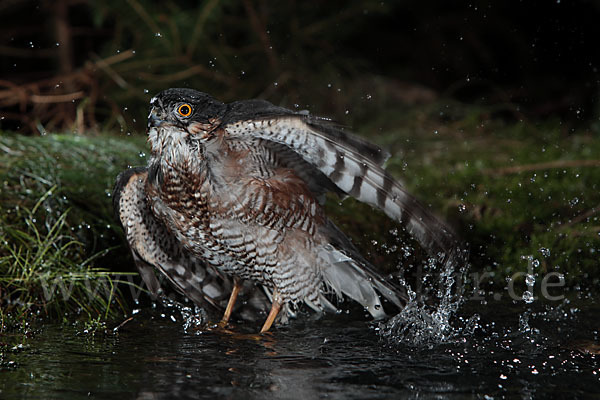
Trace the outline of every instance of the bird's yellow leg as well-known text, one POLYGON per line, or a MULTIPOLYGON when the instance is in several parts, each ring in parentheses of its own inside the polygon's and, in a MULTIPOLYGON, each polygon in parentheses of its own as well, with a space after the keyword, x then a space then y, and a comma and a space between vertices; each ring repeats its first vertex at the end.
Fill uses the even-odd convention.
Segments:
POLYGON ((237 297, 242 286, 240 278, 234 277, 234 284, 227 306, 223 316, 220 322, 219 322, 218 326, 222 328, 226 326, 228 322, 234 307, 237 297))
POLYGON ((273 300, 271 309, 267 318, 260 332, 260 333, 264 333, 268 331, 272 325, 280 310, 282 306, 282 302, 280 301, 276 291, 276 289, 273 293, 273 300))

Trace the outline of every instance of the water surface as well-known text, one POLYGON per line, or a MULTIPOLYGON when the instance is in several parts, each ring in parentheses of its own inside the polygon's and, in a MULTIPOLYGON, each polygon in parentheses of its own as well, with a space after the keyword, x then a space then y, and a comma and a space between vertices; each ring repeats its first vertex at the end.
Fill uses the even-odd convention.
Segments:
POLYGON ((377 399, 405 397, 418 398, 544 398, 550 395, 575 399, 600 396, 600 306, 590 299, 577 302, 526 305, 521 302, 467 303, 460 312, 466 318, 477 312, 480 318, 473 332, 463 329, 460 321, 455 321, 455 335, 445 343, 414 346, 397 337, 382 337, 378 324, 362 319, 355 311, 349 314, 318 316, 307 314, 263 337, 250 334, 256 327, 236 325, 232 333, 185 331, 181 315, 176 309, 147 308, 137 314, 114 335, 82 333, 81 327, 57 324, 46 325, 24 344, 4 353, 0 368, 0 399, 33 398, 56 399, 80 398, 135 399, 191 398, 290 398, 377 399))

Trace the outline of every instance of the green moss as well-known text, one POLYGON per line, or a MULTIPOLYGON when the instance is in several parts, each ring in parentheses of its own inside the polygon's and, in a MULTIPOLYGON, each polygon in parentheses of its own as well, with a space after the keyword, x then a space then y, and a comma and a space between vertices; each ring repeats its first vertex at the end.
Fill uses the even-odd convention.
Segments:
POLYGON ((90 318, 109 317, 124 305, 116 284, 123 273, 115 273, 122 264, 116 265, 111 261, 127 254, 120 246, 120 230, 115 227, 110 195, 115 176, 132 161, 138 159, 143 142, 139 139, 122 140, 109 137, 87 138, 69 135, 54 135, 33 138, 14 135, 2 135, 0 141, 0 294, 2 321, 2 329, 9 328, 26 316, 41 312, 48 315, 62 316, 78 312, 90 318))
POLYGON ((387 122, 403 128, 390 130, 380 139, 397 153, 388 163, 389 169, 407 185, 418 197, 453 223, 470 246, 472 257, 472 271, 495 271, 496 284, 503 285, 506 278, 519 271, 526 271, 528 256, 540 263, 537 272, 557 271, 565 274, 568 285, 581 285, 597 289, 600 276, 597 260, 600 249, 600 191, 600 162, 593 157, 600 153, 600 145, 594 132, 587 130, 566 133, 560 123, 552 121, 539 124, 495 118, 489 109, 440 103, 426 110, 418 110, 405 115, 392 114, 387 122))

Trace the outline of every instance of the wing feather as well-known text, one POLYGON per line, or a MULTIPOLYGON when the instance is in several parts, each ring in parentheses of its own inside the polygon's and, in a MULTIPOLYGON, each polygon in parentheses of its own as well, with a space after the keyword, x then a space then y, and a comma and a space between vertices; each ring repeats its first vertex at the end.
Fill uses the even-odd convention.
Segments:
MULTIPOLYGON (((218 273, 214 269, 207 267, 205 263, 185 250, 177 240, 158 219, 154 217, 147 202, 145 188, 148 172, 147 168, 133 168, 123 172, 118 176, 113 193, 114 210, 125 231, 135 264, 145 284, 154 296, 160 294, 161 287, 154 271, 155 267, 179 291, 199 306, 208 311, 213 308, 205 306, 210 305, 219 310, 223 310, 232 286, 230 278, 218 273)), ((266 296, 249 283, 242 292, 241 296, 250 298, 239 314, 248 319, 259 319, 262 312, 269 307, 266 296)))
POLYGON ((292 113, 288 110, 278 116, 258 113, 258 118, 243 120, 234 119, 223 127, 231 137, 240 139, 257 138, 284 145, 298 154, 305 161, 315 167, 341 190, 359 200, 382 210, 390 217, 402 223, 411 234, 429 254, 445 262, 460 262, 459 258, 464 255, 459 241, 449 226, 421 204, 416 198, 406 191, 400 182, 392 177, 382 166, 387 156, 380 148, 357 137, 330 126, 324 125, 320 120, 310 116, 292 113))

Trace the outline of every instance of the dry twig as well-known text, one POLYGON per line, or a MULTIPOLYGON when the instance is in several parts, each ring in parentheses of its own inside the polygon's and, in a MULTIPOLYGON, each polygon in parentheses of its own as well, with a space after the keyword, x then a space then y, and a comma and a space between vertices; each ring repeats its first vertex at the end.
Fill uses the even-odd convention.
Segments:
POLYGON ((105 59, 97 58, 95 62, 90 62, 80 69, 64 74, 20 85, 0 79, 0 108, 8 108, 18 106, 20 112, 2 111, 0 115, 15 120, 20 120, 23 125, 28 126, 33 131, 45 130, 43 123, 49 128, 61 127, 66 128, 75 123, 78 130, 82 130, 86 125, 83 117, 87 115, 87 126, 93 126, 95 122, 94 115, 94 108, 99 93, 97 80, 95 76, 99 68, 123 86, 128 84, 109 66, 135 56, 133 51, 129 50, 105 59), (72 106, 73 101, 88 98, 84 108, 76 108, 73 116, 73 110, 64 105, 72 106), (26 112, 28 108, 32 108, 32 112, 26 112))

